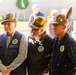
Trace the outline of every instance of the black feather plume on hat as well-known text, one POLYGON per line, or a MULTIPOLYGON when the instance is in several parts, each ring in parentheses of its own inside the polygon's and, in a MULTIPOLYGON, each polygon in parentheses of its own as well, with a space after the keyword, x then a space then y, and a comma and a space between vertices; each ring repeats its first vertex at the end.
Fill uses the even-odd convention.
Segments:
POLYGON ((68 11, 66 15, 66 19, 70 18, 70 17, 72 14, 72 6, 68 11))

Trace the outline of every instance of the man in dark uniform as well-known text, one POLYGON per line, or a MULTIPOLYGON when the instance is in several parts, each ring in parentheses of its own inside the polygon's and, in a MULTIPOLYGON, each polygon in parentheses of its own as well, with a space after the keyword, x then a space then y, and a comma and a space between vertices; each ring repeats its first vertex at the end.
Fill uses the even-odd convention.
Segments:
POLYGON ((49 75, 49 70, 48 72, 49 67, 49 63, 51 54, 51 46, 50 46, 52 42, 52 38, 49 36, 48 35, 45 30, 46 25, 46 21, 45 18, 38 16, 33 22, 28 25, 31 27, 31 35, 29 37, 28 52, 28 75, 49 75))
POLYGON ((66 16, 62 14, 60 14, 56 15, 55 19, 51 22, 53 30, 54 30, 54 34, 57 36, 53 39, 52 50, 51 65, 51 75, 75 75, 76 71, 76 43, 74 39, 66 32, 68 24, 69 24, 68 18, 69 18, 71 14, 70 10, 71 10, 70 8, 66 16))
POLYGON ((13 17, 13 15, 9 13, 8 15, 7 13, 3 21, 2 22, 3 26, 4 24, 4 28, 6 32, 6 33, 0 35, 0 69, 3 75, 10 75, 8 74, 13 75, 25 75, 26 74, 25 71, 25 66, 26 66, 25 62, 26 64, 25 60, 27 56, 27 46, 26 48, 27 44, 26 41, 26 37, 22 34, 17 31, 15 31, 16 25, 16 19, 14 15, 13 17))

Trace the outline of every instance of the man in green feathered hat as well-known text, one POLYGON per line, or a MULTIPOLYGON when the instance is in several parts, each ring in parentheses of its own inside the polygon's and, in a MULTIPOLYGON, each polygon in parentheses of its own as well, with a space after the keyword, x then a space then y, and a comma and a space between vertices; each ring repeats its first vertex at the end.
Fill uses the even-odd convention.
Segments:
POLYGON ((37 16, 39 17, 36 17, 34 21, 29 24, 29 26, 31 29, 31 33, 29 37, 28 46, 28 75, 45 75, 43 74, 48 75, 49 75, 49 63, 51 55, 51 46, 50 46, 52 42, 52 38, 47 34, 45 30, 46 26, 46 22, 47 22, 45 18, 43 17, 37 16))
POLYGON ((66 15, 66 16, 62 14, 57 14, 55 18, 51 23, 53 25, 51 25, 53 29, 54 33, 56 36, 53 40, 52 46, 52 50, 51 65, 51 71, 50 69, 51 73, 50 75, 75 75, 76 71, 76 43, 74 39, 66 32, 69 22, 68 19, 71 15, 71 8, 70 8, 67 14, 66 15))

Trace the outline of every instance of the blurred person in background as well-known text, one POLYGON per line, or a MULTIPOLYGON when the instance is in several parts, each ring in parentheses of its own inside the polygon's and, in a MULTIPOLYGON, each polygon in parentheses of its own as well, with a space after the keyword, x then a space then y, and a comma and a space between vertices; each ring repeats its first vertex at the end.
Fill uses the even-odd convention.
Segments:
POLYGON ((51 21, 53 21, 53 20, 58 13, 58 10, 57 9, 53 9, 51 13, 51 17, 48 22, 47 25, 47 32, 53 39, 55 36, 53 30, 50 26, 51 25, 51 21))
POLYGON ((44 17, 44 15, 39 9, 39 5, 38 4, 34 4, 32 7, 32 14, 30 15, 29 22, 33 22, 34 20, 37 16, 41 16, 44 17))

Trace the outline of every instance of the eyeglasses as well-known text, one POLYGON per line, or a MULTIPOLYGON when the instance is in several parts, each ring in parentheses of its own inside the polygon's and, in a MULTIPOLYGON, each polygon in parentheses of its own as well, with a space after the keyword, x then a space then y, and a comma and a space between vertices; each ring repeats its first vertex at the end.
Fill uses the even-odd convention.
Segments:
POLYGON ((61 26, 65 26, 63 25, 58 24, 54 24, 50 26, 52 27, 51 28, 57 27, 56 28, 61 26))

